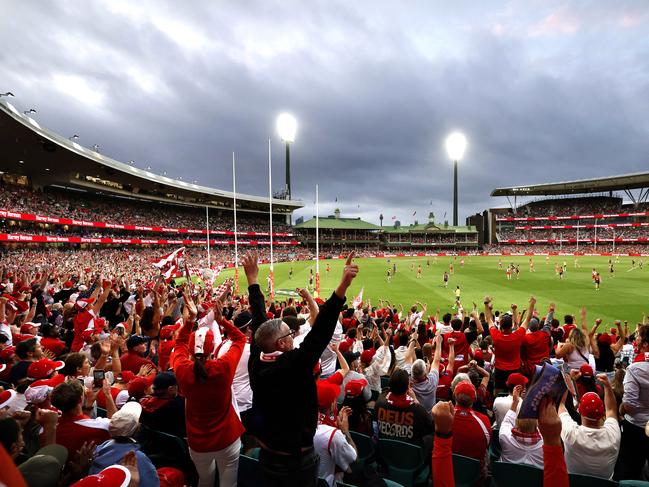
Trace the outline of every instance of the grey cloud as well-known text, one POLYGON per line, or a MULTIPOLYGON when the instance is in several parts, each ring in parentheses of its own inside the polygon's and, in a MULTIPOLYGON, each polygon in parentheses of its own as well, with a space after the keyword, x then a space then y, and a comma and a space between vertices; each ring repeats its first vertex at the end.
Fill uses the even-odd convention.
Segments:
POLYGON ((324 212, 333 211, 336 195, 344 214, 361 214, 376 223, 381 210, 387 220, 394 214, 409 223, 415 210, 420 221, 432 210, 440 221, 444 212, 451 214, 452 166, 443 149, 443 137, 452 129, 462 129, 470 140, 466 158, 460 165, 461 217, 503 203, 487 196, 497 186, 570 179, 644 170, 647 163, 641 158, 649 148, 647 106, 648 47, 639 40, 648 27, 645 12, 617 5, 631 27, 621 27, 621 18, 604 6, 568 13, 561 5, 510 3, 480 12, 470 3, 459 3, 454 12, 417 1, 407 10, 388 3, 273 2, 195 3, 191 10, 180 11, 171 3, 143 3, 121 12, 122 3, 45 3, 36 9, 25 2, 12 1, 12 18, 0 20, 0 42, 12 48, 0 54, 0 79, 17 94, 16 105, 23 109, 36 106, 41 123, 63 134, 80 133, 84 145, 100 144, 103 152, 123 161, 134 159, 139 164, 218 187, 230 188, 232 150, 237 154, 239 191, 266 195, 267 140, 272 139, 274 188, 284 186, 283 147, 275 134, 274 117, 282 110, 292 111, 299 120, 298 137, 291 149, 294 193, 307 207, 296 215, 313 215, 314 184, 319 182, 324 212), (50 81, 57 75, 76 76, 105 95, 105 103, 93 108, 60 92, 50 81), (573 34, 563 34, 546 21, 542 37, 537 27, 554 12, 581 20, 573 34), (155 24, 161 19, 181 26, 175 36, 155 24), (204 39, 205 46, 196 50, 182 46, 183 42, 204 39), (139 74, 159 88, 150 93, 141 87, 139 74), (496 23, 504 24, 503 36, 493 31, 496 23))

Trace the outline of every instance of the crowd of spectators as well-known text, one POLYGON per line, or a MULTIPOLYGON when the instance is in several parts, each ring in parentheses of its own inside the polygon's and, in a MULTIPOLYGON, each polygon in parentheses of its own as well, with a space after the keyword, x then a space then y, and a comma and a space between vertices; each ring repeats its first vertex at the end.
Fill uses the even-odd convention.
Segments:
MULTIPOLYGON (((52 217, 132 225, 161 226, 175 228, 204 229, 206 225, 206 214, 205 209, 140 200, 95 195, 91 193, 80 193, 49 187, 42 191, 36 190, 22 186, 2 185, 0 189, 0 209, 52 217)), ((242 232, 269 232, 269 217, 239 211, 237 215, 237 231, 242 232)), ((213 210, 210 216, 210 229, 215 230, 230 230, 234 227, 232 212, 213 210)), ((292 228, 275 217, 273 232, 290 233, 292 228)))
MULTIPOLYGON (((518 207, 515 213, 513 210, 505 211, 498 210, 498 217, 527 217, 566 216, 623 213, 623 198, 613 197, 597 196, 595 197, 556 198, 534 201, 518 207)), ((624 212, 629 211, 628 208, 624 212)))
MULTIPOLYGON (((477 466, 473 485, 488 485, 498 462, 542 467, 543 485, 567 487, 572 474, 619 480, 644 478, 649 454, 649 326, 639 319, 637 323, 605 322, 582 309, 579 316, 561 315, 559 307, 530 298, 522 314, 516 304, 495 303, 486 295, 483 304, 431 312, 417 301, 408 310, 385 301, 345 304, 347 289, 362 269, 348 256, 339 284, 330 296, 314 297, 305 289, 286 301, 271 301, 261 292, 257 252, 246 253, 241 260, 244 280, 241 294, 206 287, 138 277, 138 265, 146 267, 150 256, 88 251, 28 250, 5 255, 0 273, 0 463, 0 483, 13 486, 70 484, 81 487, 116 478, 114 485, 153 486, 215 485, 231 486, 257 468, 266 485, 315 486, 318 477, 331 487, 340 481, 357 486, 393 474, 401 456, 414 455, 421 460, 417 472, 431 479, 435 486, 455 486, 453 462, 463 457, 477 466), (567 391, 550 397, 547 385, 563 370, 567 391), (377 463, 362 463, 361 448, 375 450, 377 463), (131 269, 121 272, 118 262, 130 259, 131 269)), ((188 252, 187 258, 200 267, 202 257, 188 252)))

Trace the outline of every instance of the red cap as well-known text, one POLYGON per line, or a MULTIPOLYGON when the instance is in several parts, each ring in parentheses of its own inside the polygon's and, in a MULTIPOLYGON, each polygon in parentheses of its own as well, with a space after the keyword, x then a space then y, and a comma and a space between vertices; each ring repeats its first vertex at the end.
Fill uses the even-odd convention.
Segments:
POLYGON ((521 385, 523 386, 527 385, 529 381, 528 378, 523 375, 519 373, 512 373, 514 374, 510 374, 506 382, 507 387, 508 386, 514 386, 521 385))
POLYGON ((317 381, 317 388, 318 404, 320 408, 324 409, 330 406, 336 399, 340 393, 340 389, 337 385, 324 381, 317 381))
POLYGON ((32 330, 32 328, 36 328, 40 327, 40 323, 28 322, 27 322, 20 326, 20 333, 23 334, 29 334, 32 330))
POLYGON ((345 394, 350 397, 355 397, 360 396, 363 392, 364 388, 368 385, 367 379, 357 379, 355 380, 350 380, 345 386, 345 394))
POLYGON ((29 379, 43 379, 47 378, 54 372, 63 368, 66 364, 62 361, 53 361, 49 359, 45 358, 31 363, 28 368, 27 374, 29 379))
POLYGON ((348 352, 351 346, 350 342, 346 340, 344 340, 340 342, 338 347, 340 352, 343 353, 344 353, 348 352))
MULTIPOLYGON (((102 408, 106 409, 106 398, 102 388, 98 393, 96 397, 97 405, 102 408)), ((116 400, 117 396, 121 391, 122 390, 115 387, 111 387, 111 395, 114 401, 116 400)))
POLYGON ((594 373, 592 367, 588 364, 584 363, 580 368, 580 372, 583 378, 584 377, 593 377, 594 373))
POLYGON ((15 390, 11 389, 8 389, 0 393, 0 409, 10 406, 17 394, 15 390))
POLYGON ((457 384, 454 390, 454 396, 457 397, 461 394, 465 394, 471 397, 473 402, 475 402, 477 394, 475 388, 471 382, 465 380, 457 384))
POLYGON ((4 360, 6 362, 10 361, 15 355, 15 347, 13 346, 9 346, 0 351, 0 359, 4 360))
POLYGON ((131 479, 131 475, 128 469, 121 465, 113 465, 106 468, 97 474, 88 476, 73 484, 72 487, 127 487, 129 484, 131 479))
POLYGON ((274 319, 275 315, 272 312, 268 311, 266 315, 267 319, 274 319))
POLYGON ((175 333, 179 327, 179 325, 166 325, 161 328, 159 335, 160 339, 165 340, 169 340, 174 338, 175 333))
POLYGON ((96 328, 87 328, 82 332, 81 337, 84 342, 89 342, 92 338, 94 335, 102 333, 101 332, 101 330, 96 328))
POLYGON ((81 310, 79 309, 84 309, 90 305, 94 302, 94 298, 85 298, 83 299, 77 299, 77 300, 74 305, 76 309, 81 310))
POLYGON ((121 372, 122 382, 127 383, 135 379, 136 375, 132 372, 129 370, 124 370, 121 372))
POLYGON ((212 330, 207 327, 200 327, 190 335, 189 346, 190 353, 195 354, 202 354, 206 356, 212 354, 215 348, 214 337, 212 330))
POLYGON ((592 421, 596 421, 602 418, 605 414, 604 403, 598 394, 594 392, 587 392, 582 397, 579 404, 579 411, 580 415, 592 421))
POLYGON ((360 358, 362 363, 367 364, 367 365, 371 364, 373 358, 376 352, 374 349, 369 349, 363 351, 360 358))
POLYGON ((144 377, 139 376, 132 380, 128 385, 128 392, 130 396, 135 398, 138 400, 146 395, 146 390, 152 385, 153 379, 156 375, 151 375, 152 378, 144 377))
POLYGON ((484 354, 482 350, 480 349, 478 349, 474 351, 473 355, 475 360, 484 360, 484 354))

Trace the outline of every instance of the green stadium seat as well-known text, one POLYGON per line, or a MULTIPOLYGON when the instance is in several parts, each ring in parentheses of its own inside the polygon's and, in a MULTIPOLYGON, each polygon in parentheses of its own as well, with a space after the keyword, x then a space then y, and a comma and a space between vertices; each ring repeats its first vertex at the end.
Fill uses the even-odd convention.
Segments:
POLYGON ((243 455, 239 455, 238 480, 238 486, 245 487, 262 487, 265 485, 258 459, 253 458, 243 455))
POLYGON ((493 428, 492 432, 491 439, 489 446, 489 455, 492 461, 496 461, 500 459, 502 453, 502 449, 499 440, 499 428, 493 428))
POLYGON ((430 469, 424 460, 423 455, 423 451, 421 447, 400 441, 387 439, 379 439, 379 454, 386 466, 388 471, 387 477, 391 480, 398 482, 405 487, 410 487, 418 485, 427 485, 430 478, 430 469))
POLYGON ((649 482, 645 481, 637 480, 623 480, 619 482, 619 486, 622 487, 649 487, 649 482))
POLYGON ((138 440, 141 445, 141 449, 151 460, 154 465, 158 468, 168 466, 180 469, 186 474, 191 481, 197 477, 195 467, 189 455, 189 451, 187 443, 185 439, 163 432, 154 430, 142 425, 138 436, 138 440))
POLYGON ((492 479, 497 487, 513 487, 526 486, 530 487, 543 485, 543 469, 529 465, 508 463, 496 461, 492 465, 492 479))
POLYGON ((354 431, 350 431, 352 439, 357 448, 358 456, 356 461, 362 466, 375 462, 376 457, 376 449, 372 438, 366 435, 354 431))
POLYGON ((97 413, 97 417, 107 418, 107 410, 98 406, 96 408, 97 413))
MULTIPOLYGON (((388 479, 383 479, 383 480, 386 484, 387 487, 403 487, 402 485, 398 483, 388 479)), ((339 483, 338 485, 340 485, 339 483)))
POLYGON ((453 454, 453 462, 454 478, 456 487, 472 487, 480 477, 480 462, 475 459, 455 454, 453 454))
POLYGON ((569 481, 570 487, 616 487, 619 485, 618 482, 604 478, 593 476, 581 474, 569 474, 569 481))
POLYGON ((381 384, 381 388, 383 389, 387 389, 389 386, 389 376, 381 376, 380 378, 381 384))

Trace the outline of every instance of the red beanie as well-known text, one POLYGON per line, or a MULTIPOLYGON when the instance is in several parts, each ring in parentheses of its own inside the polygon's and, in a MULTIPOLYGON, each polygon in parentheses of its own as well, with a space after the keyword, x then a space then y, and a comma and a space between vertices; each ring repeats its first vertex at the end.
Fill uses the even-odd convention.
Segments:
POLYGON ((457 397, 461 394, 465 394, 471 397, 472 401, 475 402, 476 398, 476 390, 472 383, 468 381, 462 381, 455 386, 454 392, 454 396, 457 397))
POLYGON ((340 393, 340 389, 337 385, 324 381, 317 381, 317 387, 318 405, 321 409, 325 409, 329 407, 336 399, 340 393))
POLYGON ((512 373, 514 374, 510 374, 506 382, 507 387, 508 386, 515 386, 520 385, 525 386, 529 381, 525 376, 519 373, 512 373))

